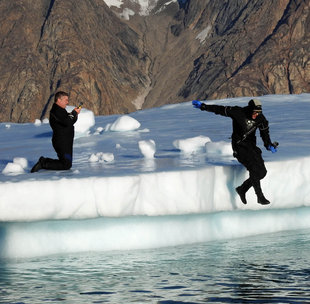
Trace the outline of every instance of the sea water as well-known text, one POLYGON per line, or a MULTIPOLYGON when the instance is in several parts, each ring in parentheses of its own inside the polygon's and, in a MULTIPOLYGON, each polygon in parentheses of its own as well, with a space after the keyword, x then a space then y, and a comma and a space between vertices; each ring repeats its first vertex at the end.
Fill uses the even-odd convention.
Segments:
POLYGON ((24 259, 0 259, 0 303, 108 303, 257 303, 310 303, 310 230, 296 230, 281 233, 267 234, 243 238, 208 242, 188 245, 142 250, 96 252, 56 255, 24 259))

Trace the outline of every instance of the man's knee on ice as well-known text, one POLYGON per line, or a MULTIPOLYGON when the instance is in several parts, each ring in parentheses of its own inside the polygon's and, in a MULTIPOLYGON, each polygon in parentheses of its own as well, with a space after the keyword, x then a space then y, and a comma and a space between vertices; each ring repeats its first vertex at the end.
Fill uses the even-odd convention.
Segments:
POLYGON ((72 166, 72 155, 70 154, 64 154, 64 159, 63 157, 62 161, 64 168, 64 170, 69 170, 72 166))

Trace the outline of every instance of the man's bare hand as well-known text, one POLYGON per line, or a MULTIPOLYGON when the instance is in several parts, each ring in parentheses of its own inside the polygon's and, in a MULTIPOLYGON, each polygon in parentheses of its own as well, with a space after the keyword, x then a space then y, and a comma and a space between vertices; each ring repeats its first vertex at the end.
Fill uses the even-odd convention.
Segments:
POLYGON ((80 107, 76 107, 75 109, 74 107, 75 112, 78 114, 80 114, 81 108, 80 107))

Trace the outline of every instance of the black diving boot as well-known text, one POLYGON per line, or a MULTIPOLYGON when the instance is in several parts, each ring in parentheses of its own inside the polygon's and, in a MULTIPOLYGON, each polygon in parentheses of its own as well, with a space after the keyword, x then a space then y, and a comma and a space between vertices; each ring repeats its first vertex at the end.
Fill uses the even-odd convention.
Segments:
POLYGON ((32 167, 31 172, 32 173, 38 172, 39 170, 43 169, 43 167, 44 157, 41 156, 36 164, 32 167))
POLYGON ((242 186, 240 186, 235 189, 239 196, 243 204, 247 204, 246 196, 246 192, 243 190, 242 186))
POLYGON ((235 189, 239 196, 243 204, 247 204, 246 195, 246 193, 252 185, 251 181, 248 178, 243 184, 235 189))
POLYGON ((257 196, 257 203, 262 205, 266 205, 270 204, 270 201, 267 200, 264 195, 261 188, 259 180, 258 182, 254 182, 253 185, 255 192, 257 196))
POLYGON ((261 194, 257 196, 257 201, 259 204, 266 205, 270 204, 270 201, 265 198, 263 194, 261 194))

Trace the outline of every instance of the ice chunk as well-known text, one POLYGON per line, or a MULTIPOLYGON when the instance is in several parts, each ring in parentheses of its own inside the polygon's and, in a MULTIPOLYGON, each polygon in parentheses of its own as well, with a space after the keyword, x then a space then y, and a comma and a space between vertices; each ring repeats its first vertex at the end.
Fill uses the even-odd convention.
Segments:
POLYGON ((206 143, 211 141, 209 137, 203 136, 198 136, 196 137, 184 139, 175 140, 173 143, 174 147, 181 150, 184 153, 188 154, 196 152, 200 150, 204 147, 206 143))
MULTIPOLYGON (((83 134, 88 134, 91 127, 93 127, 95 124, 95 117, 93 112, 87 109, 83 108, 82 108, 77 120, 75 124, 74 123, 75 131, 76 135, 79 137, 83 134)), ((76 107, 71 106, 67 106, 66 109, 68 112, 72 112, 72 110, 76 107)))
POLYGON ((110 125, 109 124, 106 128, 106 132, 107 130, 119 132, 126 131, 132 131, 137 130, 140 126, 141 125, 140 122, 133 118, 127 115, 122 115, 124 116, 119 117, 115 122, 110 125))
POLYGON ((107 153, 99 152, 95 154, 90 155, 89 162, 110 162, 114 161, 114 157, 113 153, 107 153))
POLYGON ((141 152, 144 156, 146 158, 154 158, 154 155, 156 151, 156 146, 155 141, 151 139, 152 140, 145 140, 139 141, 139 148, 141 152))
POLYGON ((22 166, 18 163, 10 163, 12 162, 8 163, 4 169, 3 169, 2 173, 6 175, 15 175, 19 174, 24 173, 24 170, 22 166))
POLYGON ((231 143, 223 141, 218 141, 220 142, 207 142, 205 145, 207 155, 208 154, 213 154, 224 156, 231 156, 233 155, 233 151, 231 145, 231 143))

